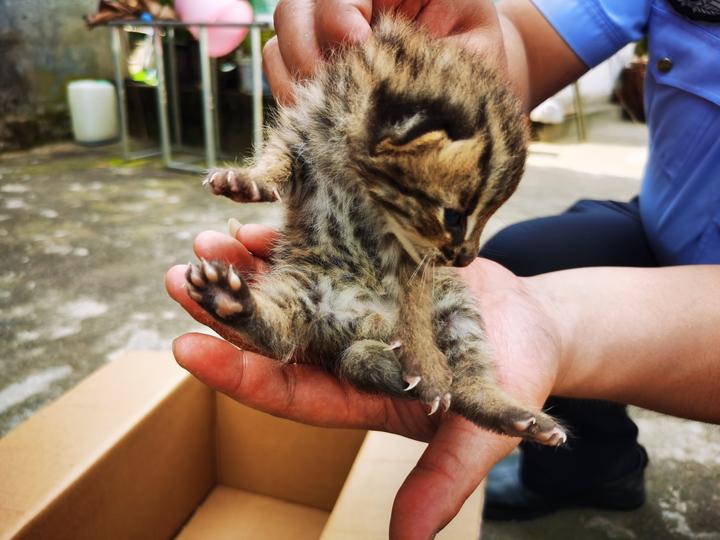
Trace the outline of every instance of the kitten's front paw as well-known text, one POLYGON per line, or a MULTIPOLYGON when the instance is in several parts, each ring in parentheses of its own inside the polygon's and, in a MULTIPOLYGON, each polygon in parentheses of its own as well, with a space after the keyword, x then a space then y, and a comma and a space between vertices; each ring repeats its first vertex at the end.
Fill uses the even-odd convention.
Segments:
POLYGON ((189 264, 186 273, 186 287, 188 295, 213 316, 223 322, 229 322, 248 317, 254 312, 254 305, 249 287, 243 277, 237 272, 233 266, 219 261, 210 262, 204 260, 199 264, 189 264))
POLYGON ((276 189, 271 187, 260 181, 252 179, 248 171, 244 169, 211 169, 204 180, 202 185, 209 186, 214 194, 225 196, 238 202, 272 202, 280 200, 280 196, 276 189))
POLYGON ((416 353, 411 350, 403 350, 400 359, 403 369, 402 376, 407 384, 405 391, 412 391, 423 401, 429 405, 429 415, 435 414, 442 406, 444 411, 449 410, 452 400, 451 388, 453 377, 451 370, 447 367, 447 361, 442 352, 435 348, 416 353))

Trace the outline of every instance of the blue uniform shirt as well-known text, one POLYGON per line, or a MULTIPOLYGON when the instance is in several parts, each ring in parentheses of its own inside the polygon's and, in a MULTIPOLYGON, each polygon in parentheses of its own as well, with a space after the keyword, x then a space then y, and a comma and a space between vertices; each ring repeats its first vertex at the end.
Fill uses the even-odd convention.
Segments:
POLYGON ((588 67, 593 67, 627 44, 647 34, 649 39, 649 63, 645 86, 645 107, 650 136, 650 151, 640 194, 640 211, 646 233, 660 264, 720 263, 720 22, 705 22, 688 19, 675 10, 668 0, 533 0, 538 9, 588 67))

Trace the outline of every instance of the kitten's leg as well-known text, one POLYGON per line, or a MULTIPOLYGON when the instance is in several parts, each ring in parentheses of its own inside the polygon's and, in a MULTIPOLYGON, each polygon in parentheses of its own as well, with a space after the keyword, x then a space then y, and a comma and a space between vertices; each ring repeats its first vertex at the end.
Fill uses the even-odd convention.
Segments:
POLYGON ((468 350, 453 367, 455 376, 451 392, 453 396, 452 409, 477 424, 493 431, 511 436, 520 437, 542 444, 552 446, 560 446, 566 442, 567 436, 563 428, 551 417, 543 412, 529 409, 523 406, 504 392, 498 385, 488 365, 491 361, 489 356, 484 356, 478 351, 468 350))
POLYGON ((219 261, 202 261, 199 265, 189 265, 186 276, 187 294, 219 321, 239 331, 247 341, 248 346, 263 354, 287 362, 300 346, 299 339, 307 322, 299 303, 300 294, 292 279, 280 279, 267 278, 258 286, 250 287, 242 276, 231 266, 219 261))
POLYGON ((450 391, 453 376, 444 353, 436 346, 432 325, 432 308, 431 283, 425 281, 424 273, 419 279, 411 276, 402 280, 405 284, 400 301, 399 317, 395 336, 397 349, 403 372, 403 377, 407 384, 406 390, 412 390, 413 394, 430 405, 430 414, 434 413, 442 406, 446 411, 450 406, 452 397, 450 391))
POLYGON ((436 300, 434 324, 438 345, 444 351, 453 370, 452 399, 452 409, 481 426, 496 432, 528 439, 545 445, 558 446, 566 441, 567 435, 561 426, 547 414, 524 407, 500 388, 495 378, 492 361, 481 318, 468 292, 462 284, 453 279, 439 284, 441 297, 436 300))
POLYGON ((271 202, 280 200, 292 171, 293 159, 292 153, 284 139, 276 133, 271 133, 270 137, 265 145, 261 156, 254 166, 244 167, 213 168, 207 174, 203 184, 210 187, 214 194, 225 196, 237 202, 271 202))
POLYGON ((408 396, 404 391, 405 385, 402 376, 401 366, 391 346, 383 342, 369 339, 357 341, 344 351, 340 360, 337 371, 339 376, 365 392, 387 394, 397 396, 408 396))

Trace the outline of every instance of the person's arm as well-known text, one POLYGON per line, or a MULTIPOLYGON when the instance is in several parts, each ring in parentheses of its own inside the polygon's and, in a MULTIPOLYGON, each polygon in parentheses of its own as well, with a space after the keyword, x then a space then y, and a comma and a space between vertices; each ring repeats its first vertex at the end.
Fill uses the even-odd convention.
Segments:
POLYGON ((525 107, 528 112, 585 73, 588 68, 556 31, 530 0, 503 0, 497 6, 507 60, 508 72, 525 107))
MULTIPOLYGON (((689 418, 720 423, 720 401, 717 397, 720 374, 720 266, 655 269, 604 268, 570 270, 529 278, 518 278, 495 263, 480 259, 460 272, 478 300, 494 352, 499 382, 518 400, 541 407, 549 394, 617 400, 689 418)), ((393 538, 427 538, 451 519, 494 464, 514 448, 520 440, 489 433, 455 414, 429 418, 421 402, 364 394, 313 365, 288 365, 239 349, 229 343, 207 335, 189 334, 177 339, 173 348, 177 361, 205 383, 258 410, 314 425, 384 430, 431 443, 399 491, 392 513, 391 534, 393 538)), ((245 224, 234 233, 235 238, 217 233, 204 233, 194 242, 198 257, 229 260, 243 272, 260 270, 276 232, 264 227, 245 224)), ((194 318, 218 331, 226 339, 240 345, 238 333, 218 323, 189 298, 185 290, 185 267, 174 267, 166 277, 168 291, 194 318)))
MULTIPOLYGON (((667 268, 599 268, 575 269, 507 282, 500 268, 487 260, 460 271, 478 298, 497 357, 502 382, 518 391, 521 380, 529 384, 529 395, 552 395, 609 400, 633 404, 676 416, 720 424, 720 266, 691 266, 667 268)), ((497 462, 507 455, 517 442, 460 423, 460 419, 451 426, 442 426, 399 491, 394 504, 391 531, 396 538, 420 538, 449 520, 497 462)))
POLYGON ((553 273, 527 279, 528 286, 535 289, 544 300, 545 310, 557 325, 564 347, 559 376, 553 388, 553 395, 602 399, 632 404, 677 416, 720 424, 720 266, 687 266, 652 269, 614 268, 591 268, 553 273))

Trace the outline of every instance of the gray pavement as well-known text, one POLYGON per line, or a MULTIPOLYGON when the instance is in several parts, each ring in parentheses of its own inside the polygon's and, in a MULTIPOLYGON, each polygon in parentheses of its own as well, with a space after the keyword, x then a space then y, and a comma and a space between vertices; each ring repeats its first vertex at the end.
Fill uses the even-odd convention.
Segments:
POLYGON ((173 338, 181 332, 199 328, 165 295, 162 278, 167 267, 194 259, 191 248, 192 238, 204 229, 223 230, 228 217, 233 216, 243 221, 277 222, 279 210, 267 204, 242 206, 209 195, 201 186, 200 177, 164 171, 156 161, 139 162, 126 167, 117 157, 119 148, 88 149, 67 143, 0 157, 0 366, 0 434, 5 432, 125 349, 168 349, 173 338))
MULTIPOLYGON (((4 433, 123 350, 144 348, 167 349, 176 334, 199 327, 165 296, 162 277, 167 267, 193 259, 191 244, 193 236, 204 229, 224 230, 228 216, 244 222, 278 223, 279 210, 271 205, 241 205, 209 196, 200 186, 199 177, 165 171, 153 160, 126 165, 117 158, 119 148, 90 149, 62 143, 28 152, 0 156, 0 414, 0 434, 4 433)), ((484 539, 554 538, 611 539, 720 538, 720 428, 633 409, 652 462, 648 472, 649 503, 641 510, 627 514, 581 510, 565 512, 527 524, 484 524, 484 539)), ((578 144, 571 139, 557 143, 534 144, 526 176, 517 193, 489 224, 486 237, 508 224, 527 218, 560 212, 579 198, 629 199, 637 193, 644 160, 646 135, 643 126, 607 122, 592 125, 590 143, 578 144)))

